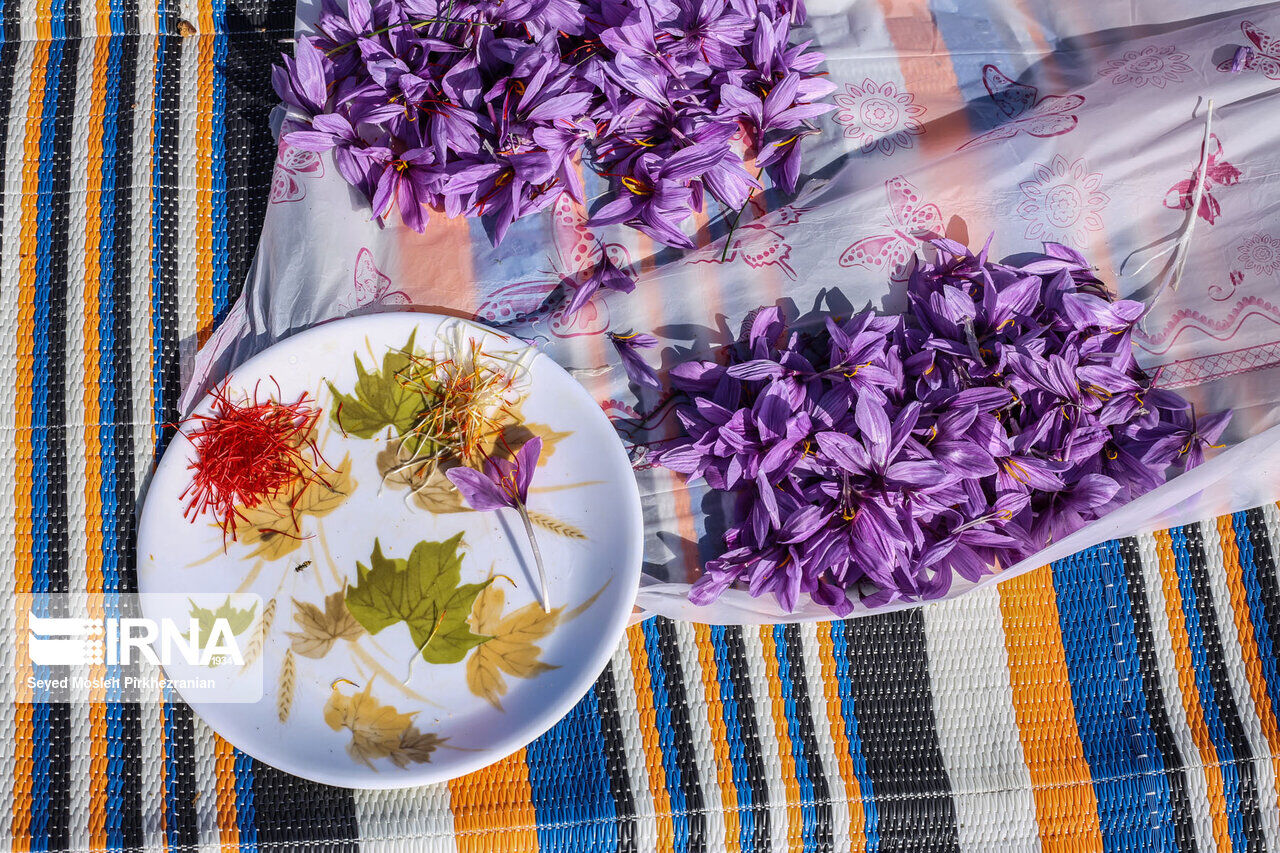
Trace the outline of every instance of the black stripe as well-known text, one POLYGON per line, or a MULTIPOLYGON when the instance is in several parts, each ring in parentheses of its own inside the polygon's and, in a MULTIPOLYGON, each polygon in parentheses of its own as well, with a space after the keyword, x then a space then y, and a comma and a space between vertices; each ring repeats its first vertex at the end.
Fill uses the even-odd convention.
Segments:
POLYGON ((170 846, 195 846, 199 840, 197 809, 197 799, 201 796, 213 796, 212 792, 200 792, 196 784, 195 774, 194 712, 184 703, 176 699, 165 707, 170 719, 166 748, 176 771, 167 781, 174 799, 166 810, 165 821, 171 842, 170 846))
POLYGON ((359 848, 356 815, 351 791, 322 785, 297 778, 255 760, 253 774, 255 821, 260 849, 269 850, 285 845, 295 845, 311 853, 357 853, 359 848))
MULTIPOLYGON (((113 407, 117 453, 102 463, 114 467, 116 516, 104 520, 104 547, 114 548, 119 572, 119 592, 130 593, 137 591, 136 563, 134 458, 147 457, 151 451, 150 436, 146 427, 133 425, 132 304, 132 229, 134 213, 133 192, 143 193, 143 188, 133 188, 135 97, 139 39, 136 35, 122 36, 118 96, 114 108, 116 124, 116 151, 114 161, 116 180, 113 262, 115 271, 111 283, 110 318, 116 342, 111 354, 114 377, 113 407)), ((143 842, 142 813, 141 705, 122 702, 108 712, 120 714, 121 767, 108 781, 121 798, 120 830, 125 848, 141 847, 143 842)), ((151 213, 145 202, 139 206, 144 223, 151 213)), ((145 304, 137 310, 147 311, 145 304)))
POLYGON ((1189 574, 1195 594, 1196 606, 1204 639, 1204 648, 1213 694, 1240 776, 1242 821, 1249 853, 1265 850, 1265 839, 1262 831, 1258 789, 1252 751, 1244 731, 1238 707, 1231 689, 1216 613, 1210 589, 1203 534, 1199 523, 1182 528, 1187 543, 1189 574))
POLYGON ((1171 807, 1174 815, 1174 834, 1178 850, 1195 853, 1196 845, 1191 817, 1192 812, 1184 767, 1185 761, 1178 748, 1164 702, 1164 694, 1156 655, 1150 608, 1145 590, 1139 546, 1135 538, 1126 538, 1119 543, 1133 622, 1141 676, 1140 680, 1147 710, 1170 790, 1171 807))
POLYGON ((801 630, 799 624, 791 623, 782 628, 786 643, 786 654, 782 663, 788 667, 791 681, 795 715, 799 722, 801 747, 808 766, 808 775, 813 791, 816 825, 813 829, 816 848, 821 853, 834 850, 833 819, 830 786, 823 770, 816 734, 816 727, 803 658, 801 630))
POLYGON ((678 643, 672 623, 665 618, 656 617, 653 624, 658 640, 661 667, 664 673, 676 750, 676 760, 680 770, 679 784, 685 798, 690 836, 689 848, 692 853, 703 853, 708 849, 706 805, 703 797, 693 745, 693 732, 683 671, 679 658, 678 643))
MULTIPOLYGON (((46 546, 45 553, 32 555, 47 573, 48 593, 70 592, 66 407, 66 366, 67 300, 72 291, 69 279, 70 187, 70 169, 83 167, 72 163, 70 155, 79 59, 78 1, 70 0, 64 10, 65 38, 55 38, 62 51, 58 70, 46 69, 57 76, 45 84, 57 86, 57 108, 52 123, 52 138, 41 138, 41 165, 49 164, 51 180, 39 190, 48 194, 50 233, 39 235, 49 251, 49 272, 45 296, 49 309, 37 334, 48 342, 45 353, 36 352, 36 362, 44 367, 48 428, 42 436, 47 473, 44 486, 47 508, 42 533, 46 546)), ((71 774, 70 759, 72 751, 82 746, 71 742, 71 705, 59 702, 46 708, 49 744, 47 803, 36 804, 48 813, 44 836, 51 849, 65 849, 69 840, 71 774)), ((68 615, 64 608, 57 607, 54 615, 68 615)))
POLYGON ((240 291, 255 253, 266 208, 277 145, 271 134, 268 116, 278 102, 270 83, 270 69, 279 59, 281 45, 276 41, 282 33, 291 33, 295 10, 294 3, 283 0, 243 0, 228 4, 225 23, 228 43, 227 56, 216 72, 226 76, 226 101, 223 119, 225 125, 227 233, 226 248, 229 279, 229 306, 240 291))
POLYGON ((1273 654, 1280 654, 1280 587, 1266 517, 1261 508, 1247 510, 1245 516, 1248 540, 1252 546, 1253 558, 1264 616, 1273 654))
POLYGON ((637 853, 638 847, 636 836, 636 807, 626 762, 626 754, 618 705, 616 684, 611 664, 605 668, 594 687, 600 715, 600 722, 605 751, 604 759, 610 783, 617 821, 618 843, 618 853, 637 853))
POLYGON ((849 653, 852 698, 879 815, 881 850, 892 851, 959 851, 955 809, 950 794, 951 788, 938 743, 927 662, 926 642, 921 611, 917 609, 849 620, 845 625, 849 653))
MULTIPOLYGON (((159 184, 152 191, 158 196, 160 209, 159 232, 152 235, 158 246, 159 262, 158 280, 152 285, 158 290, 158 316, 152 317, 159 329, 159 345, 160 377, 154 392, 161 401, 161 419, 166 426, 164 433, 166 440, 179 416, 178 403, 181 390, 181 368, 179 356, 177 263, 179 107, 181 100, 179 87, 182 59, 182 39, 163 33, 159 38, 158 52, 162 65, 157 84, 162 106, 155 118, 156 153, 159 167, 159 184)), ((176 28, 177 14, 175 0, 165 0, 170 8, 164 16, 169 29, 176 28)))
POLYGON ((729 626, 724 629, 725 658, 717 663, 726 670, 733 686, 733 697, 741 730, 743 756, 748 772, 748 779, 752 793, 754 828, 750 845, 752 850, 767 850, 771 840, 771 817, 768 799, 768 784, 756 715, 757 711, 747 671, 745 646, 741 626, 729 626))

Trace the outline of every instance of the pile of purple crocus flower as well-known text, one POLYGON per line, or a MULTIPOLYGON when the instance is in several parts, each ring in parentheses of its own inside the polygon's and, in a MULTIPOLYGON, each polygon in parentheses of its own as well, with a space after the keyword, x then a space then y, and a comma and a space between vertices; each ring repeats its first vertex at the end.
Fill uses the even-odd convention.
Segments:
POLYGON ((292 117, 286 142, 310 151, 331 151, 341 175, 369 199, 376 217, 385 218, 395 209, 406 226, 423 231, 431 208, 452 215, 480 216, 495 244, 517 218, 547 207, 564 191, 586 205, 581 169, 586 166, 609 180, 611 192, 592 216, 595 224, 627 223, 668 246, 691 247, 681 225, 711 198, 731 209, 740 209, 761 182, 743 159, 750 146, 755 166, 790 193, 796 186, 801 162, 800 139, 816 130, 810 121, 832 108, 819 100, 834 88, 815 71, 823 55, 789 43, 792 25, 805 17, 800 0, 348 0, 344 10, 327 0, 313 36, 301 37, 272 80, 292 117), (734 141, 745 126, 747 141, 734 141))
POLYGON ((1199 417, 1178 394, 1159 389, 1133 359, 1130 334, 1144 306, 1111 297, 1083 257, 1066 247, 1048 244, 1046 255, 1020 267, 994 263, 950 240, 937 240, 938 261, 918 264, 908 283, 909 310, 898 318, 864 312, 845 319, 829 318, 819 333, 791 332, 777 308, 759 310, 742 340, 728 348, 726 363, 688 362, 671 370, 671 381, 686 397, 677 410, 687 435, 659 453, 659 462, 737 497, 722 556, 710 562, 690 594, 694 603, 707 604, 736 583, 758 596, 769 592, 789 611, 803 592, 843 617, 857 598, 871 605, 942 597, 956 575, 971 581, 1025 557, 1163 482, 1169 466, 1195 467, 1223 433, 1230 413, 1199 417))

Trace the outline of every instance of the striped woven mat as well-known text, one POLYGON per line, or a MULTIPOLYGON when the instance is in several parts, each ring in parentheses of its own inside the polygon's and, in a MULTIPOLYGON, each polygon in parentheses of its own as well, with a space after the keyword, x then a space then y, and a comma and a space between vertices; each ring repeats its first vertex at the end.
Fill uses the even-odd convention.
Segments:
MULTIPOLYGON (((152 705, 18 705, 11 668, 0 659, 0 836, 16 848, 185 850, 220 845, 267 851, 373 849, 493 851, 940 850, 1280 850, 1277 815, 1280 595, 1275 569, 1280 515, 1271 507, 1105 546, 956 602, 846 623, 757 629, 713 628, 653 620, 633 628, 588 698, 546 736, 500 764, 451 784, 398 793, 350 792, 307 783, 255 762, 213 735, 184 705, 158 697, 152 705)), ((19 591, 132 589, 134 507, 182 385, 181 365, 228 307, 251 260, 275 151, 267 126, 269 64, 292 23, 292 2, 154 6, 125 0, 5 0, 0 13, 0 484, 0 608, 19 591)))

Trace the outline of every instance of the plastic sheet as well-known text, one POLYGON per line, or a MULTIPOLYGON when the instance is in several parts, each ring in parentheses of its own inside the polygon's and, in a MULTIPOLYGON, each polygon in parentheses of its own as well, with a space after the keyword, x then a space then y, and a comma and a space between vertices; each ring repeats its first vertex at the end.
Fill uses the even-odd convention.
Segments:
MULTIPOLYGON (((1049 2, 818 2, 810 4, 809 32, 826 52, 838 110, 822 120, 822 135, 807 140, 807 179, 794 200, 763 193, 729 234, 733 212, 711 210, 697 222, 700 251, 675 253, 623 228, 591 229, 584 211, 567 202, 514 226, 501 248, 490 248, 478 224, 434 217, 425 235, 370 221, 366 204, 344 184, 328 158, 282 147, 258 254, 241 299, 189 368, 186 404, 247 355, 300 329, 348 314, 410 307, 476 316, 537 343, 551 357, 574 370, 618 424, 636 459, 649 533, 641 606, 687 620, 751 623, 826 617, 814 608, 787 615, 737 592, 710 608, 694 608, 682 598, 703 560, 715 555, 724 508, 715 494, 646 463, 644 445, 670 434, 670 420, 644 419, 659 399, 629 386, 602 333, 645 329, 661 337, 663 366, 706 354, 737 332, 743 317, 759 305, 781 302, 793 313, 900 308, 900 280, 921 235, 932 232, 977 245, 993 232, 996 258, 1033 250, 1045 239, 1080 248, 1121 294, 1152 305, 1137 341, 1140 361, 1203 410, 1237 409, 1229 439, 1255 438, 1001 574, 1006 577, 1103 540, 1275 499, 1280 433, 1275 432, 1280 366, 1280 154, 1272 131, 1280 69, 1280 7, 1170 2, 1067 4, 1049 2), (556 308, 556 293, 603 249, 642 277, 635 294, 601 294, 571 321, 556 308), (1202 153, 1206 162, 1201 203, 1192 210, 1202 153), (1210 98, 1214 105, 1207 153, 1202 151, 1210 98), (1185 253, 1173 248, 1197 216, 1185 253), (1186 263, 1176 290, 1166 287, 1179 263, 1186 263), (1229 70, 1241 47, 1243 69, 1229 70)), ((307 1, 299 6, 299 26, 305 28, 313 10, 307 1)), ((599 196, 607 187, 587 174, 588 194, 599 196)))

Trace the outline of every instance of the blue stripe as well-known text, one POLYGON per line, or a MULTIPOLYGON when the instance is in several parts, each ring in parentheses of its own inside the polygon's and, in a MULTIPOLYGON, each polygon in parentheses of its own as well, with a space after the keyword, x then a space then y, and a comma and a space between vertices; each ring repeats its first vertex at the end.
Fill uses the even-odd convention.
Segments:
POLYGON ((1280 708, 1280 675, 1277 664, 1277 652, 1272 643, 1271 626, 1267 616, 1249 524, 1246 513, 1238 512, 1232 516, 1233 525, 1253 632, 1273 714, 1280 708))
POLYGON ((677 748, 666 681, 666 674, 654 619, 641 623, 649 662, 649 669, 656 713, 655 723, 657 727, 667 787, 670 798, 675 839, 675 850, 689 851, 690 834, 688 808, 682 783, 682 770, 677 759, 677 748))
POLYGON ((236 749, 234 763, 237 817, 240 850, 250 853, 257 853, 258 841, 255 817, 256 813, 254 802, 254 761, 250 756, 236 749))
POLYGON ((710 626, 710 635, 715 654, 717 674, 732 770, 732 776, 737 795, 738 808, 740 819, 739 834, 740 846, 744 853, 751 853, 755 850, 756 824, 756 808, 755 795, 744 750, 743 732, 740 717, 741 711, 735 687, 729 670, 728 651, 725 641, 725 626, 710 626))
POLYGON ((1228 813, 1228 827, 1233 849, 1248 850, 1243 826, 1241 781, 1239 771, 1217 704, 1215 687, 1209 672, 1205 649, 1205 635, 1201 623, 1193 581, 1190 575, 1188 551, 1184 527, 1169 529, 1174 557, 1197 689, 1204 712, 1205 721, 1215 748, 1223 779, 1224 792, 1228 813))
POLYGON ((213 293, 212 311, 215 323, 223 317, 229 303, 230 275, 228 261, 227 192, 226 148, 225 144, 226 122, 226 70, 228 42, 226 20, 226 0, 212 0, 212 13, 215 25, 212 121, 211 178, 213 293))
POLYGON ((1177 853, 1170 788, 1146 704, 1122 555, 1115 540, 1055 563, 1053 574, 1062 635, 1081 743, 1093 777, 1104 847, 1107 851, 1156 850, 1177 853))
POLYGON ((616 850, 619 845, 617 819, 608 771, 605 765, 605 747, 600 725, 600 713, 596 695, 593 689, 570 713, 545 734, 528 746, 526 752, 533 803, 537 817, 539 846, 540 851, 616 850))
POLYGON ((874 790, 863 751, 853 699, 853 685, 850 673, 850 662, 846 622, 842 621, 831 622, 831 635, 841 702, 842 715, 845 722, 846 736, 849 742, 854 774, 858 782, 865 815, 865 829, 868 853, 879 850, 878 811, 874 798, 874 790))
MULTIPOLYGON (((50 349, 49 317, 53 286, 51 279, 52 217, 52 183, 57 159, 55 148, 59 142, 55 135, 61 75, 63 71, 64 2, 56 0, 51 9, 53 39, 50 43, 40 126, 40 161, 38 176, 36 263, 33 328, 34 356, 31 442, 33 461, 31 476, 32 522, 32 590, 38 597, 32 606, 37 615, 50 615, 47 600, 39 601, 40 594, 50 592, 49 558, 50 526, 47 486, 49 475, 50 378, 47 367, 50 349)), ((47 688, 34 690, 33 718, 31 846, 33 850, 49 850, 50 753, 52 732, 47 688)), ((46 667, 33 667, 33 675, 40 680, 50 675, 46 667)))
MULTIPOLYGON (((121 615, 117 594, 121 589, 120 556, 116 546, 118 520, 116 459, 118 451, 116 396, 115 353, 120 343, 116 338, 114 318, 117 307, 114 302, 113 287, 118 272, 115 268, 117 213, 117 176, 115 170, 118 131, 117 114, 112 107, 120 101, 120 72, 123 46, 119 38, 113 37, 107 41, 107 78, 102 145, 102 176, 100 202, 99 278, 98 282, 99 386, 98 392, 101 477, 99 496, 102 507, 103 530, 102 567, 105 616, 116 619, 121 615)), ((108 847, 115 849, 125 846, 123 785, 124 765, 124 727, 119 682, 113 681, 106 697, 108 701, 105 712, 107 777, 105 822, 108 847)), ((119 0, 111 0, 111 32, 119 32, 124 23, 119 0)), ((109 675, 120 676, 119 667, 111 667, 109 675)))
POLYGON ((775 654, 779 667, 779 679, 787 722, 792 755, 794 759, 801 800, 800 804, 803 821, 803 842, 805 853, 814 853, 817 849, 817 810, 815 806, 815 794, 808 759, 804 752, 801 730, 801 722, 796 712, 793 680, 791 676, 784 625, 774 625, 772 630, 775 647, 775 654))

